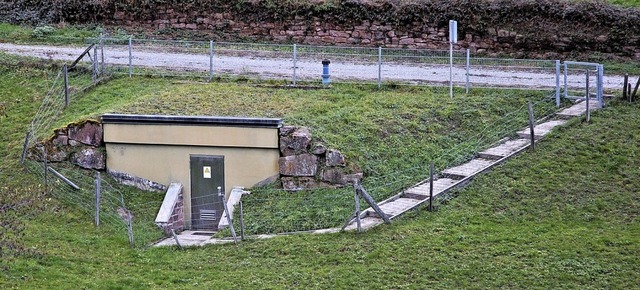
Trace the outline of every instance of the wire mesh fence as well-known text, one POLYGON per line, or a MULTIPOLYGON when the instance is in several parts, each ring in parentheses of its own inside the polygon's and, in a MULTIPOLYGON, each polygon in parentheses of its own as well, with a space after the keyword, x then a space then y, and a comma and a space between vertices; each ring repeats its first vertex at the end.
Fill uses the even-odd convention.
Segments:
POLYGON ((329 60, 328 75, 330 81, 346 83, 393 84, 424 85, 439 87, 451 85, 469 88, 504 87, 514 87, 534 89, 548 89, 557 87, 556 77, 560 73, 556 70, 559 60, 534 60, 473 57, 469 51, 454 51, 415 49, 360 47, 321 46, 197 41, 179 41, 136 39, 101 38, 90 40, 100 45, 100 67, 103 73, 138 75, 152 75, 203 78, 209 80, 216 78, 249 78, 275 80, 292 85, 321 85, 324 73, 322 60, 329 60))
MULTIPOLYGON (((338 189, 320 188, 293 192, 271 188, 256 188, 251 195, 244 196, 242 215, 236 210, 233 221, 236 231, 240 229, 247 235, 274 234, 316 230, 340 227, 354 210, 354 189, 346 187, 338 189)), ((486 124, 473 135, 463 137, 456 145, 449 147, 441 147, 431 160, 426 160, 418 165, 408 168, 399 169, 391 174, 367 177, 364 182, 365 188, 375 201, 380 201, 413 186, 429 177, 429 166, 433 162, 436 175, 445 169, 467 162, 480 152, 505 139, 515 137, 517 132, 528 126, 528 107, 526 103, 516 110, 508 112, 493 122, 486 124)), ((544 119, 556 112, 555 97, 552 95, 535 100, 533 104, 534 117, 544 119)), ((448 199, 448 195, 442 195, 436 204, 448 199)))

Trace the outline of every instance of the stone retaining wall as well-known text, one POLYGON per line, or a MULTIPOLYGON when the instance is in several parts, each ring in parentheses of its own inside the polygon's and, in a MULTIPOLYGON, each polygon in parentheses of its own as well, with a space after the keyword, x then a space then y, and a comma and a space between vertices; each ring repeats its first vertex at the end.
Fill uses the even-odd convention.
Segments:
MULTIPOLYGON (((517 57, 533 57, 558 58, 563 54, 574 53, 602 52, 640 60, 640 23, 634 19, 640 20, 640 9, 625 9, 600 3, 578 3, 570 4, 547 1, 487 4, 483 2, 471 3, 394 6, 390 4, 375 4, 370 1, 343 1, 339 7, 325 8, 296 7, 296 12, 278 11, 273 8, 261 6, 264 2, 258 1, 235 7, 222 6, 200 9, 192 5, 155 5, 152 13, 145 10, 116 10, 106 23, 132 28, 143 28, 159 35, 170 34, 174 31, 191 31, 198 35, 214 39, 231 41, 248 40, 319 45, 364 46, 395 48, 436 49, 448 49, 448 19, 457 19, 459 23, 459 42, 454 49, 470 49, 473 54, 506 55, 517 57)), ((287 9, 286 4, 280 4, 282 9, 287 9)))

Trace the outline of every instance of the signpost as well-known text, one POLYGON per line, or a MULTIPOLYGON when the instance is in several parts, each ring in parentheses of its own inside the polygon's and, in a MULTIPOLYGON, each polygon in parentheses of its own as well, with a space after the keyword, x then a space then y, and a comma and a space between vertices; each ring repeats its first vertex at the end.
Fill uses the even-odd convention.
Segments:
POLYGON ((453 43, 457 43, 458 39, 457 30, 457 21, 453 20, 449 20, 449 33, 450 55, 450 96, 452 99, 453 95, 453 82, 452 78, 453 62, 453 43))

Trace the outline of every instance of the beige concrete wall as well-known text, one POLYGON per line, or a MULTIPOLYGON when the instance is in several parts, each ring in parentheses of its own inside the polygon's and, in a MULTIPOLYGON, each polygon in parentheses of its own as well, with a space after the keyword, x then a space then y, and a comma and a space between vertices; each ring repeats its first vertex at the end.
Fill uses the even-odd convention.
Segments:
MULTIPOLYGON (((190 170, 190 155, 195 154, 224 156, 225 176, 225 187, 227 195, 234 186, 250 187, 263 180, 278 174, 278 167, 279 149, 275 148, 224 148, 193 146, 175 146, 140 144, 107 143, 107 165, 109 169, 127 173, 166 185, 175 182, 183 183, 184 188, 185 219, 190 224, 191 211, 190 170)), ((105 125, 105 135, 111 134, 113 127, 105 125)), ((277 129, 259 129, 263 130, 269 130, 277 137, 277 129)), ((107 142, 113 142, 114 138, 112 134, 107 142)), ((147 128, 137 128, 142 132, 147 128)))
POLYGON ((171 145, 204 146, 235 147, 268 148, 278 148, 278 129, 268 128, 231 127, 213 126, 162 125, 134 124, 103 124, 104 128, 104 139, 106 143, 160 144, 171 145))

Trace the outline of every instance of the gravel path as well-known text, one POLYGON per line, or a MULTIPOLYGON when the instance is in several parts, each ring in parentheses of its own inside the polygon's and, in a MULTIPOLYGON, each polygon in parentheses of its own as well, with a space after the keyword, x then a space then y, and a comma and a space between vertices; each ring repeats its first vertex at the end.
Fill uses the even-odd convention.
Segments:
MULTIPOLYGON (((555 89, 555 68, 546 68, 542 69, 505 66, 472 66, 470 72, 470 82, 472 87, 506 87, 544 89, 555 89)), ((221 73, 254 76, 264 78, 293 79, 293 57, 275 57, 255 56, 250 52, 244 51, 242 56, 215 53, 213 63, 215 75, 221 73)), ((132 62, 134 67, 159 68, 180 71, 194 71, 209 74, 209 55, 184 52, 168 52, 166 47, 156 48, 144 47, 146 48, 134 48, 132 62)), ((447 84, 449 80, 449 67, 445 65, 422 64, 406 62, 401 63, 397 62, 383 62, 381 76, 383 81, 391 81, 430 84, 447 84)), ((330 67, 332 80, 367 82, 376 83, 378 78, 378 64, 373 60, 367 63, 358 59, 342 57, 343 59, 333 59, 330 67)), ((60 46, 23 45, 0 43, 0 51, 19 55, 58 60, 73 61, 84 51, 85 47, 60 46)), ((319 55, 302 55, 297 59, 295 72, 297 80, 319 80, 322 69, 319 55)), ((129 62, 129 53, 126 46, 108 46, 104 51, 105 63, 109 66, 127 66, 129 62)), ((584 88, 585 76, 577 72, 570 73, 568 80, 569 88, 584 88)), ((620 76, 605 76, 603 84, 606 89, 620 89, 624 79, 620 76)), ((464 86, 466 78, 466 71, 464 67, 454 67, 452 72, 454 83, 459 86, 464 86)), ((592 74, 591 84, 595 84, 595 78, 592 74)), ((82 61, 90 61, 87 56, 82 61)))

